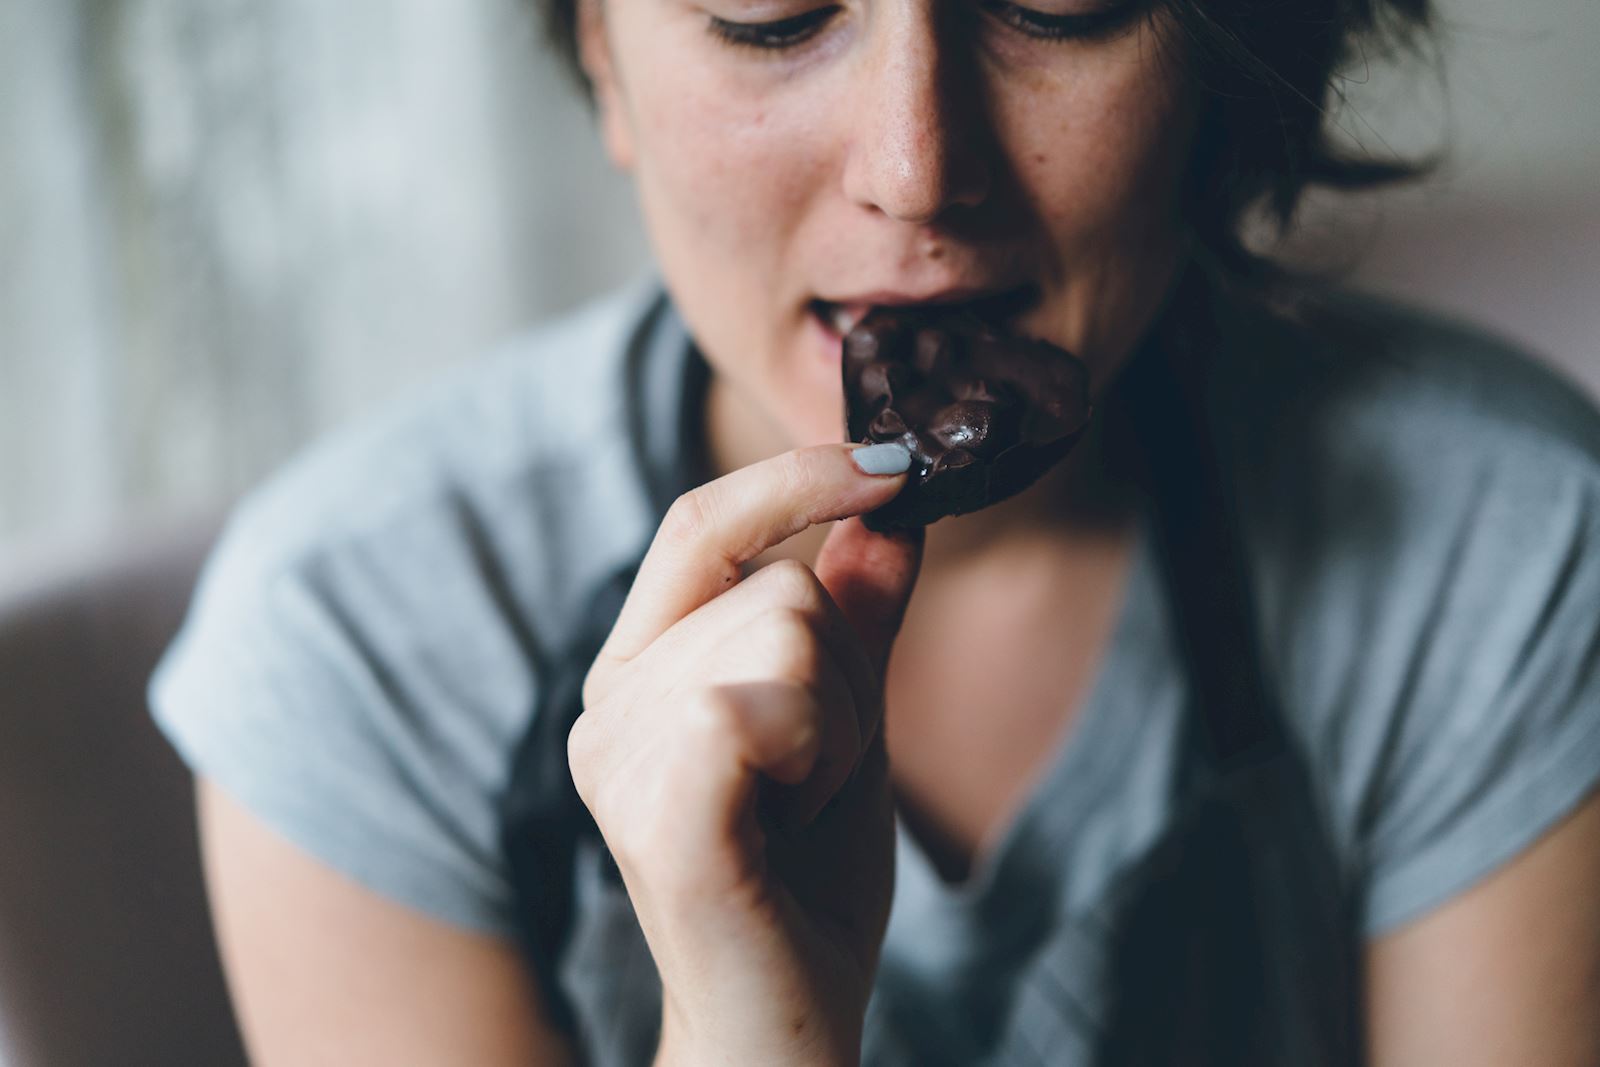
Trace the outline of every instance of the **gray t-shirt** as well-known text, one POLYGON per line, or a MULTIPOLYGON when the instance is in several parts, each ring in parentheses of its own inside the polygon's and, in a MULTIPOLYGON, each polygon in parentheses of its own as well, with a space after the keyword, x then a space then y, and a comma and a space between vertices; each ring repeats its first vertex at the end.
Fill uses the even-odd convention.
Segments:
MULTIPOLYGON (((241 504, 207 568, 188 621, 151 683, 156 719, 189 763, 306 851, 379 893, 455 925, 514 938, 515 902, 498 838, 499 803, 549 663, 600 581, 640 554, 654 532, 657 492, 697 428, 682 424, 689 338, 654 284, 641 284, 535 331, 313 449, 241 504)), ((1366 301, 1339 297, 1304 322, 1245 312, 1229 319, 1209 401, 1239 493, 1269 685, 1305 758, 1368 936, 1391 930, 1452 898, 1524 849, 1600 782, 1600 417, 1573 391, 1508 349, 1475 333, 1366 301)), ((899 833, 895 898, 862 1053, 867 1064, 1092 1062, 1106 962, 1103 908, 1108 886, 1180 825, 1173 781, 1183 757, 1187 685, 1163 608, 1148 533, 1142 529, 1111 642, 1078 722, 988 859, 959 887, 943 883, 913 839, 899 833)), ((588 853, 579 855, 577 910, 562 979, 605 1062, 645 1061, 659 1014, 659 983, 625 896, 602 880, 588 853)))

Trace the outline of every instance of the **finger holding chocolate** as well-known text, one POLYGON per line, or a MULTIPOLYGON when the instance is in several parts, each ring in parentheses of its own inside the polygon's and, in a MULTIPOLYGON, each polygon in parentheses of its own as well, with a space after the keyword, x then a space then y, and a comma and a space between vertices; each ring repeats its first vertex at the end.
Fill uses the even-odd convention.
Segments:
POLYGON ((967 309, 947 308, 877 308, 843 338, 842 374, 847 440, 860 443, 901 442, 912 454, 911 479, 892 501, 862 518, 875 531, 924 526, 944 517, 979 510, 1024 490, 1064 457, 1079 438, 1090 417, 1088 368, 1064 349, 1038 340, 1002 334, 967 309))

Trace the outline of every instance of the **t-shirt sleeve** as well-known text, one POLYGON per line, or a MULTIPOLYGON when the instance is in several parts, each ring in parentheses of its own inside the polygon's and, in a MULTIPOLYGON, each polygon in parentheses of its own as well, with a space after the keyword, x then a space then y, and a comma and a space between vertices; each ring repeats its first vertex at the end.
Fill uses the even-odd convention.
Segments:
POLYGON ((518 640, 519 621, 507 616, 509 598, 484 571, 482 551, 463 532, 463 517, 442 506, 394 514, 362 529, 287 548, 272 515, 238 518, 209 562, 186 623, 151 679, 150 700, 156 722, 190 766, 291 842, 369 889, 447 922, 494 935, 513 934, 511 894, 498 840, 496 805, 516 738, 534 704, 533 656, 518 640))
POLYGON ((1391 612, 1367 618, 1371 676, 1351 687, 1373 696, 1386 714, 1354 719, 1343 735, 1348 757, 1365 768, 1355 820, 1368 934, 1378 935, 1423 914, 1465 890, 1516 857, 1579 805, 1600 780, 1600 475, 1592 458, 1553 448, 1543 455, 1506 455, 1478 470, 1458 501, 1446 503, 1435 529, 1451 531, 1405 561, 1407 586, 1393 591, 1391 612), (1384 645, 1385 636, 1404 632, 1412 638, 1384 645))

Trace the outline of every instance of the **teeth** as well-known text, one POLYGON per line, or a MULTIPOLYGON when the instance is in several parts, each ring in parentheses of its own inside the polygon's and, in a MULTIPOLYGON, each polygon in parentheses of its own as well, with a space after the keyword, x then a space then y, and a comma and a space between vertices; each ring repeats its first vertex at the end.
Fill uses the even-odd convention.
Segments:
POLYGON ((857 309, 853 310, 840 305, 832 305, 830 309, 830 317, 833 327, 842 335, 848 334, 866 315, 866 309, 857 309))

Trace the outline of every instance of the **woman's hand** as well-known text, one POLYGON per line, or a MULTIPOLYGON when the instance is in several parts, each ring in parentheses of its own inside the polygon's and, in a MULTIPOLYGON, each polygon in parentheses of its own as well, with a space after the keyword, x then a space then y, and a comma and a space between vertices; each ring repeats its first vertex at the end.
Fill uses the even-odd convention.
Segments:
POLYGON ((654 539, 630 595, 585 684, 583 712, 570 735, 569 754, 575 783, 615 857, 664 984, 662 1060, 710 1064, 852 1064, 858 1062, 862 1024, 887 920, 893 882, 893 817, 882 726, 884 670, 920 561, 921 536, 872 534, 854 517, 833 528, 813 569, 784 560, 740 581, 742 564, 809 525, 863 513, 886 502, 902 487, 905 475, 871 476, 855 467, 847 444, 796 450, 727 475, 678 499, 654 539))

